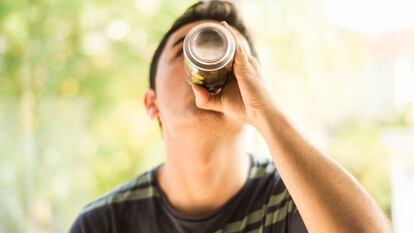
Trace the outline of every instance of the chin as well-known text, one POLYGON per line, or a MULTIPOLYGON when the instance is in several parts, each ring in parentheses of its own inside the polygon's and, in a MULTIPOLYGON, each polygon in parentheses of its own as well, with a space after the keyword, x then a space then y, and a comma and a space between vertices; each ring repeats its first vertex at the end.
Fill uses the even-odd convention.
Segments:
POLYGON ((219 129, 229 131, 237 131, 243 127, 243 125, 235 122, 225 116, 223 113, 209 110, 206 110, 198 108, 194 105, 191 109, 188 110, 188 114, 184 114, 185 116, 184 122, 185 122, 193 126, 197 125, 197 127, 208 129, 219 129))
POLYGON ((170 121, 171 124, 169 128, 175 134, 179 134, 192 135, 195 137, 202 137, 207 140, 212 139, 221 141, 239 135, 243 132, 244 124, 236 123, 228 118, 222 113, 217 112, 213 111, 205 110, 194 107, 194 108, 181 111, 179 118, 175 117, 174 121, 170 121))
POLYGON ((185 128, 196 128, 213 129, 234 130, 238 130, 244 126, 239 123, 237 123, 226 117, 223 113, 214 111, 201 109, 196 106, 193 99, 184 105, 178 106, 174 109, 174 113, 170 112, 174 115, 174 123, 171 123, 180 129, 185 128))
POLYGON ((223 113, 214 111, 201 109, 197 107, 193 102, 187 109, 189 113, 190 114, 194 117, 200 118, 201 117, 212 117, 217 119, 218 120, 217 118, 224 120, 225 120, 225 117, 223 113))

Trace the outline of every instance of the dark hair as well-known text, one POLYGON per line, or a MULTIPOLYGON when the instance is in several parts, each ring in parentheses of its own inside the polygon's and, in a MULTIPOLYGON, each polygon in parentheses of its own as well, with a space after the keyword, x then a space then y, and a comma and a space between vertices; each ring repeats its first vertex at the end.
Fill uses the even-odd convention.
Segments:
POLYGON ((191 6, 178 18, 175 21, 171 27, 164 36, 158 46, 152 58, 150 67, 150 71, 149 80, 151 89, 155 90, 155 80, 158 64, 159 59, 166 44, 169 37, 176 31, 180 28, 185 25, 196 21, 208 19, 212 20, 221 21, 226 21, 227 23, 235 28, 244 36, 248 43, 253 56, 257 57, 257 54, 250 36, 249 33, 240 17, 239 13, 233 3, 225 1, 217 0, 213 0, 211 1, 201 1, 191 6))

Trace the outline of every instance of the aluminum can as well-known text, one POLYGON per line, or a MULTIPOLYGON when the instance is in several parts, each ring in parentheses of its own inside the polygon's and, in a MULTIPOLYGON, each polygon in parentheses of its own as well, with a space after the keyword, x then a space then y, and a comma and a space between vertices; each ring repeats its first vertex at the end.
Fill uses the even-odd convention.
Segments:
POLYGON ((189 31, 185 37, 183 45, 184 62, 187 70, 187 80, 192 83, 202 86, 208 90, 212 94, 218 94, 222 89, 228 79, 232 77, 232 69, 235 50, 235 41, 233 36, 227 29, 220 25, 215 23, 204 23, 196 26, 189 31))

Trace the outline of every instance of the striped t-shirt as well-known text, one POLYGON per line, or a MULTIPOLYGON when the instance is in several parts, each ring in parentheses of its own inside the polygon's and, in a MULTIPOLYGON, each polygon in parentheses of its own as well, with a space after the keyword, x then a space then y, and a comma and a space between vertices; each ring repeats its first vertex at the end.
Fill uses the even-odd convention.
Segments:
POLYGON ((142 174, 120 186, 102 197, 85 206, 70 230, 71 233, 104 233, 108 232, 117 233, 138 233, 142 232, 155 233, 186 233, 190 232, 203 233, 256 232, 293 232, 298 233, 307 232, 301 217, 293 201, 279 175, 271 159, 259 160, 251 155, 251 163, 248 179, 242 188, 219 209, 203 217, 195 217, 184 215, 174 210, 154 177, 160 165, 142 174))

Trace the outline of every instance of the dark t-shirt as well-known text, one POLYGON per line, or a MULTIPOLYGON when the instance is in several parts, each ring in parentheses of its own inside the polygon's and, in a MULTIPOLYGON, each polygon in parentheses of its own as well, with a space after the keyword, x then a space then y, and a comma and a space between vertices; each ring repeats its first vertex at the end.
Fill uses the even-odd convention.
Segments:
POLYGON ((117 233, 141 232, 158 233, 171 233, 175 232, 182 233, 195 232, 199 233, 258 232, 293 232, 298 233, 307 232, 301 217, 295 205, 277 171, 272 160, 268 159, 259 160, 251 155, 251 163, 248 179, 240 191, 236 194, 219 209, 203 217, 195 217, 184 215, 175 211, 160 188, 155 176, 158 166, 138 176, 132 180, 118 187, 109 193, 85 206, 70 230, 71 233, 104 233, 108 232, 117 233))

